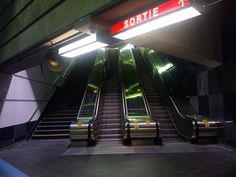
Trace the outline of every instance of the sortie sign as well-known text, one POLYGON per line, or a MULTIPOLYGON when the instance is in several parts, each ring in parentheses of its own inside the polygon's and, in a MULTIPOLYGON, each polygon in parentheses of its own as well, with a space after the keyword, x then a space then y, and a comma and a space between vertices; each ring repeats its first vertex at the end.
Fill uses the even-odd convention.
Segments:
POLYGON ((150 9, 143 12, 137 15, 120 22, 112 26, 112 33, 113 35, 118 33, 127 29, 145 22, 156 18, 157 17, 161 15, 163 15, 169 12, 182 8, 190 5, 190 0, 171 0, 163 4, 150 9))

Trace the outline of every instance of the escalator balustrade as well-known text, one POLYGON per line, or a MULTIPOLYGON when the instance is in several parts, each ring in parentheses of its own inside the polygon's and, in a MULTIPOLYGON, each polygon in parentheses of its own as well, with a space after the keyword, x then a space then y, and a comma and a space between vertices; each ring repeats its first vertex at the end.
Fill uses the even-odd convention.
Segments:
POLYGON ((152 116, 151 118, 149 106, 147 104, 143 90, 141 87, 135 62, 130 46, 126 44, 120 51, 119 71, 122 84, 122 99, 124 114, 123 125, 124 129, 123 134, 123 140, 124 144, 131 144, 132 140, 139 139, 154 139, 156 143, 161 143, 161 140, 159 136, 159 124, 152 116))
POLYGON ((183 139, 179 136, 171 119, 169 113, 166 108, 165 104, 162 99, 160 92, 160 83, 156 82, 155 84, 150 73, 138 49, 133 49, 133 51, 135 58, 139 71, 139 75, 141 79, 144 90, 145 93, 147 97, 148 105, 150 106, 151 114, 153 118, 157 119, 160 124, 160 131, 163 142, 174 142, 183 141, 183 139))
POLYGON ((164 60, 166 60, 166 56, 158 55, 158 53, 152 50, 141 48, 140 50, 142 55, 141 59, 143 59, 143 63, 148 69, 150 78, 152 79, 159 88, 161 97, 162 97, 169 114, 172 121, 175 126, 177 132, 183 137, 192 143, 197 143, 200 141, 204 143, 208 143, 217 142, 218 138, 222 132, 223 128, 223 124, 221 122, 213 120, 197 114, 196 113, 191 104, 185 97, 183 97, 182 89, 179 88, 178 82, 173 82, 174 76, 170 74, 170 70, 165 67, 165 72, 163 69, 162 73, 158 68, 163 68, 163 66, 167 66, 167 63, 163 63, 164 60), (167 88, 170 86, 171 90, 167 88), (170 79, 165 78, 168 76, 170 79))

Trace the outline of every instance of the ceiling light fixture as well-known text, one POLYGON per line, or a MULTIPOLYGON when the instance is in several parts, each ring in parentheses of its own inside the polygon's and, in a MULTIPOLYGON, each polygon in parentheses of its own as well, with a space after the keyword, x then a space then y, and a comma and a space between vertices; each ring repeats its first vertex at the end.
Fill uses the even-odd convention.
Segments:
POLYGON ((61 56, 70 58, 78 56, 92 51, 103 47, 107 46, 108 44, 101 42, 97 41, 96 35, 94 34, 95 35, 90 35, 78 40, 67 45, 63 47, 59 48, 58 52, 61 56))

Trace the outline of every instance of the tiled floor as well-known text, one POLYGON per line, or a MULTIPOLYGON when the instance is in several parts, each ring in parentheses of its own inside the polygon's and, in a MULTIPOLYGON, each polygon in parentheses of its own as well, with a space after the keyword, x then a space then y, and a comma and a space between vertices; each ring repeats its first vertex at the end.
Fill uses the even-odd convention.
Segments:
MULTIPOLYGON (((84 155, 80 153, 80 150, 68 149, 69 141, 62 140, 46 141, 38 141, 34 140, 18 144, 17 146, 5 149, 0 151, 0 158, 11 164, 23 172, 31 177, 236 177, 236 153, 219 145, 204 146, 204 145, 199 146, 182 143, 183 144, 167 144, 161 147, 154 147, 150 146, 145 148, 154 152, 150 153, 146 153, 142 152, 137 154, 133 153, 139 149, 139 153, 143 147, 130 147, 129 151, 132 153, 124 154, 120 153, 116 154, 109 154, 105 155, 106 150, 100 151, 105 153, 93 153, 94 155, 84 155)), ((98 149, 91 149, 92 152, 99 151, 98 149)), ((101 146, 100 148, 106 148, 101 146)))

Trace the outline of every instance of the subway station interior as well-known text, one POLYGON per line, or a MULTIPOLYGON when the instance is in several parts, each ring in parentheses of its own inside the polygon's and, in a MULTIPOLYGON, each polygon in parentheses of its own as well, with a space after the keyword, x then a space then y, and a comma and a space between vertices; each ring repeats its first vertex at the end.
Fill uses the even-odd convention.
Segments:
POLYGON ((236 36, 236 0, 230 0, 48 0, 0 0, 0 177, 236 177, 236 116, 236 65, 236 50, 235 46, 236 36))

